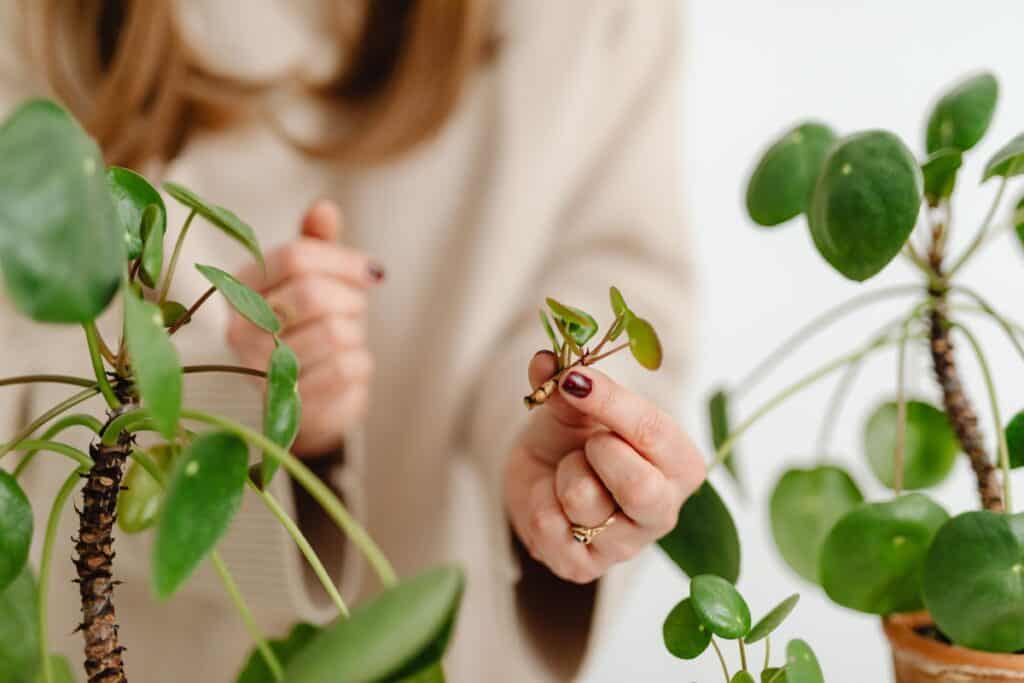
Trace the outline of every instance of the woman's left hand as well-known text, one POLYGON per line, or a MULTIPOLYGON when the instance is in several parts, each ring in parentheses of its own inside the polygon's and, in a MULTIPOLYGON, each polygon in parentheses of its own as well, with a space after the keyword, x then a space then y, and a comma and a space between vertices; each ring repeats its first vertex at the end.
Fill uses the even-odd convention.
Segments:
MULTIPOLYGON (((681 505, 706 477, 705 461, 682 429, 660 409, 592 368, 575 368, 564 374, 554 395, 535 412, 507 461, 504 481, 506 509, 514 529, 530 554, 562 579, 579 583, 591 582, 604 574, 612 565, 628 560, 675 527, 681 505), (610 519, 614 520, 587 545, 574 539, 571 526, 598 527, 610 519)), ((532 359, 529 371, 531 386, 537 386, 555 373, 556 365, 553 353, 541 352, 532 359)))

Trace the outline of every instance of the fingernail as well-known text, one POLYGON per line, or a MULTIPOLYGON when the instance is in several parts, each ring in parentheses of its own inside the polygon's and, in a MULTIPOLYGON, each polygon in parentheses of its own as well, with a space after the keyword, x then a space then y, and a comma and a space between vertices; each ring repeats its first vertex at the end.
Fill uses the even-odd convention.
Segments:
POLYGON ((554 357, 555 354, 551 351, 546 349, 543 349, 536 352, 533 358, 535 359, 541 356, 549 356, 554 357))
POLYGON ((374 262, 371 262, 368 267, 368 273, 371 279, 375 282, 380 282, 384 280, 386 275, 384 268, 380 265, 374 262))
POLYGON ((592 389, 592 381, 584 375, 577 372, 570 372, 562 383, 562 388, 570 394, 578 398, 584 398, 588 396, 592 389))

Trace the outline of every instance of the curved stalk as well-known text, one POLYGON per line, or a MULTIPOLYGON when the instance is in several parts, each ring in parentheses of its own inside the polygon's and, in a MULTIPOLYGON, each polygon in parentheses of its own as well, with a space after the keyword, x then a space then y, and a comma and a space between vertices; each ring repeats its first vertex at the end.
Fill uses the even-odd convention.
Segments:
POLYGON ((960 285, 952 285, 951 288, 954 292, 959 292, 973 299, 984 312, 1002 328, 1007 335, 1022 359, 1024 359, 1024 343, 1022 343, 1015 328, 1021 329, 1021 334, 1024 334, 1024 329, 1009 320, 996 311, 987 300, 971 288, 960 285))
POLYGON ((284 673, 282 665, 268 644, 265 636, 262 632, 230 572, 217 551, 213 550, 210 554, 210 559, 222 582, 229 596, 240 615, 253 641, 274 677, 275 681, 283 681, 284 673))
POLYGON ((150 422, 149 414, 143 409, 139 409, 119 415, 109 422, 103 430, 101 437, 101 443, 105 445, 112 445, 116 443, 119 437, 122 432, 132 432, 137 431, 137 428, 150 422))
POLYGON ((727 665, 724 657, 715 639, 712 637, 710 641, 718 657, 726 683, 730 683, 730 677, 727 665))
POLYGON ((765 637, 765 646, 764 663, 762 669, 767 669, 770 665, 771 644, 771 640, 770 635, 765 637))
POLYGON ((203 364, 201 365, 189 365, 183 367, 183 374, 216 373, 229 373, 252 376, 262 378, 266 378, 266 372, 257 369, 231 365, 209 364, 203 364))
POLYGON ((741 662, 741 667, 744 672, 748 669, 746 650, 743 639, 739 638, 737 641, 741 662))
POLYGON ((1007 172, 1002 178, 992 203, 982 223, 980 228, 972 241, 961 256, 955 261, 948 271, 948 278, 951 279, 955 273, 967 263, 985 240, 990 229, 994 217, 1006 189, 1011 172, 1007 172))
POLYGON ((110 407, 116 410, 122 404, 115 394, 106 375, 106 371, 99 347, 99 335, 94 322, 83 323, 90 359, 99 389, 110 407))
POLYGON ((27 450, 36 451, 47 451, 63 455, 73 460, 80 466, 88 470, 93 464, 93 460, 82 451, 64 443, 48 440, 24 440, 14 445, 12 450, 17 451, 27 450))
POLYGON ((158 296, 158 302, 161 304, 165 302, 175 273, 177 264, 183 244, 192 222, 196 215, 196 211, 192 210, 188 216, 176 240, 171 259, 158 296))
POLYGON ((8 442, 0 446, 0 458, 9 453, 18 442, 28 438, 38 429, 51 420, 99 393, 98 388, 91 388, 76 394, 49 409, 23 428, 8 442))
POLYGON ((906 376, 906 354, 910 325, 916 316, 907 316, 903 323, 898 347, 896 400, 897 404, 897 421, 894 450, 893 471, 893 486, 896 496, 900 494, 903 488, 905 463, 905 451, 907 423, 906 376))
MULTIPOLYGON (((74 426, 84 426, 97 435, 102 427, 101 421, 90 415, 82 413, 66 416, 53 424, 41 435, 41 439, 45 441, 51 440, 67 429, 74 426)), ((29 450, 19 462, 12 474, 17 479, 36 456, 39 450, 29 450)), ((14 450, 23 450, 16 446, 14 450)))
POLYGON ((53 383, 66 384, 84 387, 97 387, 96 381, 92 379, 66 375, 54 374, 33 374, 31 375, 14 376, 0 379, 0 386, 9 386, 33 383, 53 383))

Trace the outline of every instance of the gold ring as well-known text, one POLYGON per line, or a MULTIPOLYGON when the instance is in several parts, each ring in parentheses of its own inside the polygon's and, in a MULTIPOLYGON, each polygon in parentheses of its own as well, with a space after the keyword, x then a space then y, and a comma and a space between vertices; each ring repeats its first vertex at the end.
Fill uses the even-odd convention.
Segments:
POLYGON ((576 541, 585 545, 591 544, 596 537, 614 523, 617 512, 613 512, 601 525, 594 527, 588 527, 581 525, 572 525, 571 530, 573 537, 576 541))

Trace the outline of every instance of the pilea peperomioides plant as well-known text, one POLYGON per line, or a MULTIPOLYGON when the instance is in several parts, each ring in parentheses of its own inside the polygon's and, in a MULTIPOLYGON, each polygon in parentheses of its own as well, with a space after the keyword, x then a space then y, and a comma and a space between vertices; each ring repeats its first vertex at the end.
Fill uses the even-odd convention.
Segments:
POLYGON ((153 532, 152 585, 159 598, 173 595, 204 560, 209 559, 254 639, 255 649, 237 679, 246 683, 404 680, 443 681, 440 663, 462 595, 463 577, 459 569, 442 567, 400 583, 386 558, 328 487, 288 450, 296 435, 301 408, 297 390, 298 362, 291 350, 276 337, 281 324, 262 297, 216 266, 195 265, 212 286, 190 306, 167 299, 185 238, 200 217, 263 261, 252 228, 229 210, 210 204, 180 184, 165 183, 167 193, 191 210, 165 266, 164 254, 167 214, 162 196, 140 175, 126 168, 106 168, 97 146, 61 106, 46 100, 32 100, 19 107, 0 127, 0 260, 6 297, 18 311, 39 322, 81 325, 95 376, 36 375, 0 378, 0 387, 35 382, 56 382, 78 387, 78 392, 39 415, 0 445, 0 457, 24 454, 12 472, 0 471, 0 681, 56 683, 74 680, 68 662, 51 654, 46 628, 47 592, 60 514, 83 481, 74 560, 80 586, 85 670, 90 683, 116 683, 127 680, 123 642, 131 643, 131 634, 118 630, 116 613, 115 518, 125 533, 153 532), (266 641, 216 547, 237 512, 246 488, 266 505, 292 538, 337 607, 339 619, 328 627, 298 624, 283 641, 266 641), (267 487, 279 466, 310 494, 365 555, 385 587, 383 593, 350 614, 316 553, 267 487), (172 339, 216 293, 277 342, 266 372, 231 366, 182 366, 172 339), (226 418, 182 405, 185 376, 208 371, 266 378, 264 425, 260 433, 226 418), (73 465, 54 500, 31 500, 17 482, 38 452, 67 457, 73 465), (33 533, 32 505, 50 506, 36 583, 27 564, 33 533), (122 303, 121 338, 112 344, 103 339, 94 321, 119 297, 122 303), (88 454, 59 439, 69 428, 83 428, 95 433, 88 454), (107 402, 104 417, 70 411, 98 395, 107 402), (154 433, 157 443, 143 448, 135 438, 140 432, 154 433), (250 448, 263 456, 249 467, 250 448))
MULTIPOLYGON (((965 248, 955 254, 951 248, 952 204, 963 157, 983 138, 995 111, 999 86, 992 74, 982 73, 965 79, 938 98, 928 118, 924 158, 919 160, 895 134, 877 129, 840 137, 821 122, 805 122, 789 130, 763 153, 747 185, 746 202, 751 219, 768 229, 804 214, 815 246, 827 263, 850 280, 866 281, 902 255, 921 277, 919 283, 877 289, 836 306, 801 329, 729 391, 717 392, 710 405, 718 449, 716 462, 727 460, 737 439, 753 424, 793 395, 838 370, 846 370, 827 409, 816 449, 822 463, 810 469, 791 469, 781 477, 771 496, 771 523, 776 542, 785 561, 805 578, 821 585, 833 601, 855 610, 884 616, 927 609, 936 626, 929 631, 936 639, 987 652, 1012 653, 1024 649, 1024 523, 1011 509, 1010 468, 1024 464, 1024 413, 1004 427, 993 374, 980 343, 964 318, 977 313, 998 325, 1024 360, 1024 328, 1003 316, 979 293, 962 283, 963 267, 1006 228, 1014 228, 1024 241, 1024 200, 1016 203, 1013 221, 999 220, 1000 203, 1011 180, 1024 172, 1024 134, 1001 147, 984 166, 981 181, 999 183, 992 204, 965 248), (815 333, 848 314, 886 299, 911 298, 906 315, 885 324, 860 347, 817 369, 768 400, 731 431, 728 426, 728 399, 760 382, 776 363, 815 333), (894 397, 878 406, 867 421, 863 446, 871 470, 896 496, 888 501, 866 502, 851 476, 827 458, 830 432, 859 367, 867 356, 893 346, 897 351, 894 397), (947 478, 960 451, 969 459, 981 509, 952 517, 924 493, 904 491, 932 487, 947 478), (938 406, 908 394, 905 377, 908 347, 919 343, 930 359, 937 384, 938 406), (984 394, 994 420, 987 443, 961 375, 960 343, 976 357, 984 382, 984 394)), ((919 680, 899 669, 899 680, 919 680)))

